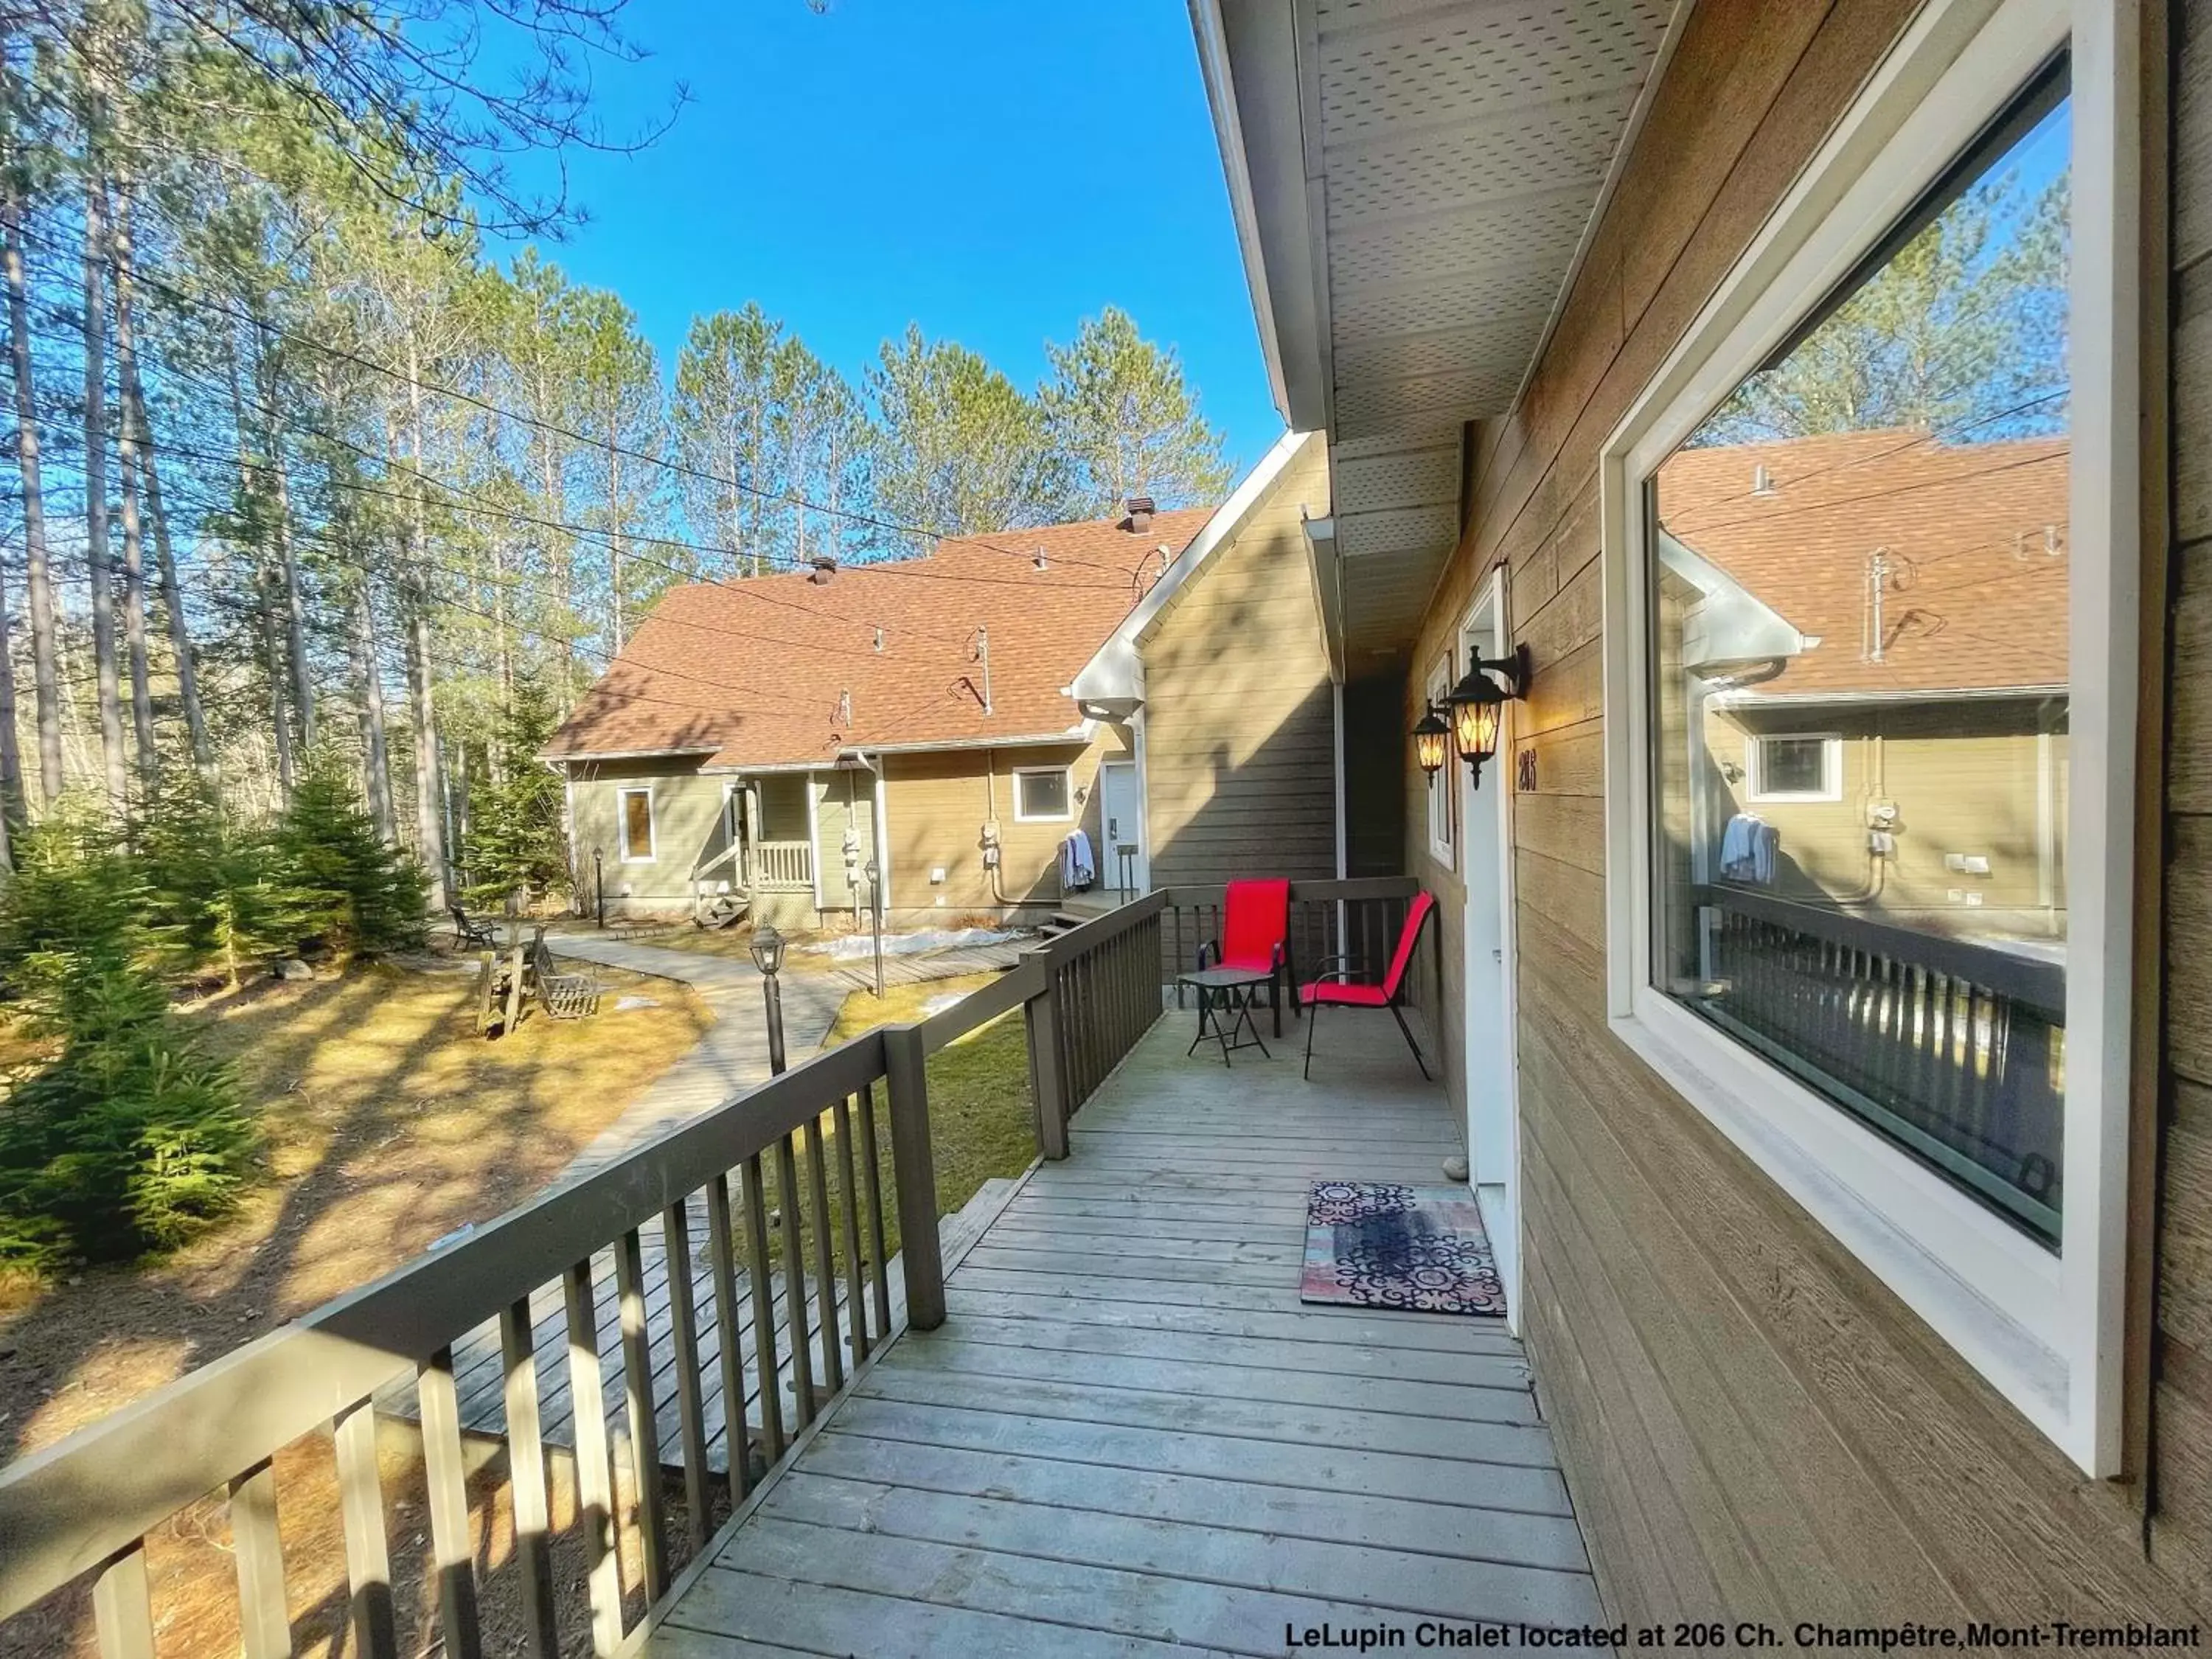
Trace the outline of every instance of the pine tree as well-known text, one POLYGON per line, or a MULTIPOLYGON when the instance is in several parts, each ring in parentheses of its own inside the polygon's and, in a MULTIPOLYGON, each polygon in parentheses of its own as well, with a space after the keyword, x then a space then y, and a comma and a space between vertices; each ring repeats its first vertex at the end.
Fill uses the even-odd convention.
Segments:
POLYGON ((419 945, 425 937, 426 880, 417 862, 383 842, 343 757, 326 748, 307 757, 289 808, 276 826, 274 839, 286 885, 296 894, 302 918, 301 944, 343 957, 374 955, 419 945))
POLYGON ((520 895, 526 902, 556 893, 568 880, 564 792, 561 778, 536 757, 557 724, 549 696, 534 679, 518 683, 512 711, 495 738, 502 763, 497 769, 481 774, 471 793, 471 834, 466 844, 467 901, 489 910, 501 908, 511 895, 520 895))
POLYGON ((64 811, 27 832, 19 847, 18 872, 0 898, 0 975, 16 999, 27 1036, 57 1045, 57 1057, 10 1091, 0 1116, 0 1257, 39 1267, 63 1255, 113 1260, 176 1245, 226 1212, 250 1175, 258 1137, 228 1071, 207 1059, 169 1012, 167 990, 149 967, 141 874, 93 813, 64 811))
POLYGON ((1130 496, 1149 495, 1164 507, 1215 502, 1231 488, 1231 471, 1222 456, 1223 435, 1202 419, 1175 354, 1143 339, 1128 314, 1109 305, 1097 319, 1085 319, 1071 345, 1047 345, 1051 375, 1038 393, 1048 439, 1066 471, 1065 512, 1070 518, 1115 514, 1130 496))

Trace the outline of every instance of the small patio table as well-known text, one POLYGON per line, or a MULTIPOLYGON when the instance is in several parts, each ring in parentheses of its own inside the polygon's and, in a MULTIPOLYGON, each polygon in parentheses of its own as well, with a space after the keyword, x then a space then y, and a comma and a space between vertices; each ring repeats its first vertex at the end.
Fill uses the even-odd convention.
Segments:
POLYGON ((1271 1058, 1251 1018, 1255 993, 1273 982, 1273 970, 1218 967, 1181 973, 1177 978, 1178 986, 1189 986, 1198 991, 1198 1032, 1187 1052, 1187 1057, 1210 1036, 1219 1043, 1224 1066, 1231 1065, 1231 1054, 1238 1049, 1258 1047, 1263 1056, 1271 1058))

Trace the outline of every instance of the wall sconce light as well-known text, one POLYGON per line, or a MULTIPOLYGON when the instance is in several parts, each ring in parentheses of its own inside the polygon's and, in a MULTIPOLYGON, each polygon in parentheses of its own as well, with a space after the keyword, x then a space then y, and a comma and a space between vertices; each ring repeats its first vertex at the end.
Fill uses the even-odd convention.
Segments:
POLYGON ((1422 719, 1411 730, 1418 763, 1425 775, 1432 778, 1447 760, 1451 733, 1437 705, 1431 702, 1422 719))
POLYGON ((1530 672, 1527 646, 1522 645, 1506 656, 1495 660, 1474 659, 1462 680, 1443 700, 1450 713, 1452 729, 1461 757, 1469 763, 1473 786, 1479 788, 1482 763, 1496 753, 1504 703, 1524 698, 1530 672), (1493 675, 1504 677, 1503 686, 1493 675))

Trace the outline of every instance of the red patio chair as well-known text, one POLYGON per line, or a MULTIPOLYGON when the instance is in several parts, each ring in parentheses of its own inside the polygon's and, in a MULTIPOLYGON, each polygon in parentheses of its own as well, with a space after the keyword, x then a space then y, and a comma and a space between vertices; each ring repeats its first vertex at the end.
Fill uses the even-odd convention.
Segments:
POLYGON ((1436 906, 1433 896, 1425 891, 1418 893, 1411 902, 1385 976, 1379 985, 1352 982, 1348 956, 1332 957, 1328 961, 1348 964, 1329 972, 1327 963, 1320 976, 1299 988, 1299 1000, 1309 1013, 1304 1075, 1310 1079, 1311 1054, 1319 1006, 1326 1005, 1350 1007, 1387 1008, 1392 1012, 1425 1080, 1430 1077, 1419 1048, 1401 1012, 1401 999, 1414 951, 1436 906))
POLYGON ((1196 966, 1201 971, 1212 966, 1268 975, 1268 990, 1275 1036, 1281 1036, 1281 1012, 1284 996, 1292 985, 1288 943, 1288 909, 1290 882, 1286 879, 1244 879, 1227 883, 1222 939, 1203 942, 1198 948, 1196 966))

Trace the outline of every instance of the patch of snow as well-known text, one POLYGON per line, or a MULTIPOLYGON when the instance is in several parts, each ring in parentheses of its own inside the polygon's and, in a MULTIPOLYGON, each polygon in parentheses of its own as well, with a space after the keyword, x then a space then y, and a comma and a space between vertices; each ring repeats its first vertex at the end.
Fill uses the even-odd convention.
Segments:
POLYGON ((659 1006, 660 1001, 655 998, 635 994, 627 994, 621 997, 614 1006, 614 1012, 620 1012, 659 1006))
POLYGON ((945 993, 930 997, 921 1004, 920 1012, 925 1018, 955 1006, 965 1000, 968 993, 945 993))
MULTIPOLYGON (((973 928, 952 930, 926 930, 910 933, 883 935, 882 945, 885 956, 921 954, 941 951, 981 947, 1009 942, 1022 937, 1018 932, 973 928)), ((872 934, 847 935, 824 943, 807 945, 802 948, 841 962, 872 958, 875 949, 872 934)))

